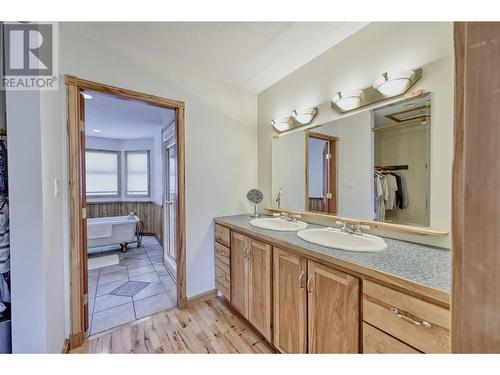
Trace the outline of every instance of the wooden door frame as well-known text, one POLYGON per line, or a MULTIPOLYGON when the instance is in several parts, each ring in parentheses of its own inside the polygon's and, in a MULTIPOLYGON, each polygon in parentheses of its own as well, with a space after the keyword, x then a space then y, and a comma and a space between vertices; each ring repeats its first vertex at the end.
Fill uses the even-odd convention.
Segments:
POLYGON ((338 144, 338 137, 323 134, 310 131, 305 131, 305 211, 308 211, 309 203, 309 138, 321 139, 329 142, 331 154, 333 154, 335 159, 335 163, 334 167, 335 173, 331 173, 332 166, 330 166, 330 179, 329 183, 332 195, 333 195, 328 204, 328 212, 325 214, 336 215, 338 212, 338 144))
POLYGON ((68 166, 69 233, 70 263, 70 348, 73 349, 82 345, 85 337, 84 324, 84 312, 88 297, 84 292, 84 265, 81 260, 83 235, 82 230, 82 224, 86 218, 86 209, 82 204, 82 191, 80 175, 80 137, 85 129, 80 129, 80 91, 85 90, 91 90, 126 99, 142 101, 160 107, 176 110, 176 129, 178 160, 178 173, 177 242, 177 306, 181 309, 187 305, 186 290, 185 205, 185 106, 184 102, 160 97, 126 89, 82 79, 71 75, 65 75, 67 95, 68 166))
POLYGON ((452 283, 451 306, 452 319, 451 334, 451 345, 452 353, 500 353, 500 321, 494 318, 494 314, 499 314, 500 302, 498 295, 499 282, 496 274, 500 260, 498 249, 499 218, 500 214, 498 191, 494 187, 500 183, 500 171, 498 167, 499 152, 497 145, 499 136, 498 113, 500 98, 497 91, 499 79, 498 64, 500 57, 496 43, 500 37, 500 24, 496 22, 454 22, 455 73, 454 148, 452 203, 452 283))

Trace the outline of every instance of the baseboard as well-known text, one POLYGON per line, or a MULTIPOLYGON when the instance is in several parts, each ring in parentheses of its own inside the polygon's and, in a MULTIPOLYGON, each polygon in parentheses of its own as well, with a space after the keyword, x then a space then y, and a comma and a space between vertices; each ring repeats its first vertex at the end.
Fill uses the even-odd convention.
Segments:
POLYGON ((78 332, 80 333, 72 334, 70 335, 69 342, 69 350, 73 350, 83 345, 84 339, 84 333, 82 332, 78 332))
POLYGON ((62 350, 62 352, 60 353, 64 354, 68 354, 70 351, 70 343, 69 339, 65 339, 62 350))
POLYGON ((216 297, 217 295, 217 289, 213 289, 208 291, 189 298, 187 300, 187 305, 188 307, 197 303, 203 302, 216 297))

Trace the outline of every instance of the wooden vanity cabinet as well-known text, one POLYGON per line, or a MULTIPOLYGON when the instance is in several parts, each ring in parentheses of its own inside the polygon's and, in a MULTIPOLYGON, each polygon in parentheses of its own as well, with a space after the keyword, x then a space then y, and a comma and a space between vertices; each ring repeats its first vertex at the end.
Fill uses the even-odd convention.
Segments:
POLYGON ((274 345, 281 353, 307 353, 307 294, 305 288, 306 284, 307 260, 304 258, 275 247, 273 251, 273 267, 274 273, 273 277, 274 307, 274 345))
POLYGON ((359 353, 359 280, 352 276, 278 248, 274 248, 274 344, 277 349, 286 353, 359 353))
POLYGON ((345 273, 309 260, 307 264, 308 274, 307 284, 308 302, 308 353, 359 353, 359 279, 345 273))
POLYGON ((236 232, 232 231, 231 236, 231 303, 267 340, 271 341, 271 313, 272 309, 271 280, 272 272, 271 268, 272 260, 272 249, 270 245, 255 240, 236 232))
POLYGON ((215 226, 215 261, 216 287, 230 302, 232 306, 256 328, 281 353, 359 353, 361 348, 364 353, 450 353, 450 309, 423 299, 417 295, 390 288, 364 278, 361 298, 361 280, 347 273, 310 259, 305 255, 275 247, 220 225, 215 226))
MULTIPOLYGON (((450 337, 451 319, 449 310, 411 295, 365 280, 363 284, 363 321, 377 330, 406 345, 405 347, 393 345, 397 342, 392 339, 392 344, 388 346, 388 337, 384 342, 383 348, 388 348, 387 353, 393 353, 397 350, 407 351, 407 345, 424 353, 450 353, 450 337)), ((377 347, 377 352, 382 353, 381 340, 381 335, 374 335, 372 330, 368 326, 369 332, 364 333, 364 340, 363 344, 364 352, 368 352, 377 347)))
POLYGON ((248 264, 247 260, 248 244, 249 238, 234 231, 231 234, 231 241, 232 245, 231 250, 231 257, 230 261, 231 267, 231 303, 234 308, 246 318, 248 315, 248 264))

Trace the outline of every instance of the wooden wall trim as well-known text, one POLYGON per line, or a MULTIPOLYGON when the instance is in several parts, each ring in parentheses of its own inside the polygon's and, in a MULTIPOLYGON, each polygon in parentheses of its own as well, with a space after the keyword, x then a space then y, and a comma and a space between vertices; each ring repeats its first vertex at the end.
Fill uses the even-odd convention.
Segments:
POLYGON ((466 26, 464 22, 454 23, 455 68, 454 109, 454 147, 453 170, 452 197, 452 305, 451 309, 452 315, 451 344, 452 352, 459 352, 461 347, 461 300, 459 292, 462 288, 460 270, 462 248, 464 216, 463 206, 464 192, 463 170, 464 124, 464 96, 465 60, 465 28, 466 26))
POLYGON ((452 205, 452 353, 500 353, 500 280, 497 275, 500 268, 500 196, 497 191, 500 184, 500 70, 500 22, 465 22, 454 24, 455 47, 455 130, 452 205))
POLYGON ((84 319, 84 304, 82 292, 84 279, 81 271, 82 267, 80 254, 82 209, 81 206, 81 193, 80 188, 81 184, 79 171, 80 167, 79 159, 80 155, 79 151, 80 147, 79 104, 79 91, 77 87, 71 84, 67 86, 67 103, 68 107, 67 120, 67 124, 68 146, 69 150, 68 159, 68 183, 69 187, 68 202, 70 214, 69 217, 69 224, 70 236, 69 240, 70 252, 70 291, 71 295, 70 304, 70 313, 71 317, 70 330, 70 345, 72 349, 79 346, 83 343, 84 319))
POLYGON ((187 306, 186 287, 186 240, 185 236, 186 230, 186 222, 185 183, 185 109, 183 104, 176 108, 176 121, 177 125, 176 132, 178 179, 177 188, 178 192, 177 197, 178 222, 177 223, 177 296, 178 306, 181 310, 187 306))
POLYGON ((121 88, 114 86, 100 83, 93 81, 82 79, 75 76, 67 75, 66 74, 65 79, 66 84, 76 86, 80 89, 84 89, 97 91, 111 95, 143 101, 155 105, 172 109, 175 109, 180 107, 184 108, 184 102, 165 98, 149 94, 121 88))
POLYGON ((338 220, 349 223, 367 225, 372 229, 382 230, 424 235, 441 236, 447 236, 449 232, 436 230, 426 227, 413 226, 381 222, 351 218, 328 214, 303 211, 299 211, 281 208, 279 209, 275 207, 264 207, 264 210, 272 212, 284 212, 297 214, 305 218, 328 221, 333 223, 338 220))

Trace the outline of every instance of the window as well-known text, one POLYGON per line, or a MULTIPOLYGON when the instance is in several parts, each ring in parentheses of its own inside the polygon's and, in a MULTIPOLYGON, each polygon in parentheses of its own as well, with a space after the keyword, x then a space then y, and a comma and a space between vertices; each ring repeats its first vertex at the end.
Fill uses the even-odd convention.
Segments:
POLYGON ((150 185, 149 181, 150 177, 149 158, 149 151, 125 151, 126 179, 126 197, 150 197, 150 185))
POLYGON ((92 150, 86 150, 86 193, 89 198, 94 197, 119 197, 119 184, 120 156, 119 152, 112 151, 92 150))

